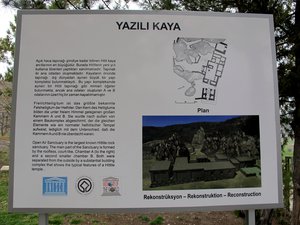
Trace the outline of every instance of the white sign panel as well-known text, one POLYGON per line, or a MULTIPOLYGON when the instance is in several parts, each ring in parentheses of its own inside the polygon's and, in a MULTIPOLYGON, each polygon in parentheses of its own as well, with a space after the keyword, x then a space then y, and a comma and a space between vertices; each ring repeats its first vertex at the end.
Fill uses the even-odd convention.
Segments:
POLYGON ((126 12, 20 11, 18 17, 17 54, 14 81, 14 121, 12 147, 13 147, 11 180, 10 209, 16 211, 100 210, 111 211, 129 209, 149 210, 192 209, 237 209, 276 207, 282 206, 281 188, 278 95, 272 17, 266 15, 157 12, 135 11, 126 12))

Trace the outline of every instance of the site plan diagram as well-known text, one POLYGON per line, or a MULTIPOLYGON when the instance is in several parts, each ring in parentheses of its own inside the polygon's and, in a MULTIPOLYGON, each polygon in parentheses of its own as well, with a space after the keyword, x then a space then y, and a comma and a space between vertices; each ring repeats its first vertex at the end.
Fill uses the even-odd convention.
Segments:
POLYGON ((226 61, 227 44, 225 39, 195 38, 182 38, 178 37, 173 44, 173 48, 175 55, 173 59, 173 70, 175 74, 182 78, 186 82, 177 88, 184 91, 185 100, 176 100, 176 103, 196 103, 197 101, 208 102, 215 102, 217 97, 217 89, 219 81, 222 77, 226 61))

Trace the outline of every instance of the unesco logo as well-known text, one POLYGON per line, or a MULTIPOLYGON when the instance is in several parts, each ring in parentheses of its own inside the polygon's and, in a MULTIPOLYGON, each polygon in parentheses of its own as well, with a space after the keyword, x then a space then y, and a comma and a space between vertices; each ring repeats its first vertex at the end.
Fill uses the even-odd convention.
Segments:
POLYGON ((43 177, 42 182, 42 194, 45 196, 64 196, 68 194, 68 181, 67 177, 43 177))
POLYGON ((76 184, 76 188, 79 193, 82 194, 86 195, 91 193, 93 189, 94 185, 92 180, 88 177, 84 176, 85 177, 81 177, 77 180, 76 184))

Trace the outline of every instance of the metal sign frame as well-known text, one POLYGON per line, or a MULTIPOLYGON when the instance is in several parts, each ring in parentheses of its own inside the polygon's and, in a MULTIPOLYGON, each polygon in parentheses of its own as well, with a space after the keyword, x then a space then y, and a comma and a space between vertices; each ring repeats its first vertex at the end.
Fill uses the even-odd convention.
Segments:
MULTIPOLYGON (((53 212, 86 212, 173 211, 224 210, 283 207, 282 192, 279 110, 273 19, 271 15, 157 11, 93 11, 19 10, 17 20, 16 53, 14 79, 9 206, 9 211, 46 213, 53 212), (250 144, 259 143, 259 157, 253 160, 259 163, 261 173, 259 184, 214 188, 193 188, 177 189, 169 186, 185 183, 185 175, 192 177, 186 182, 201 181, 201 176, 209 176, 220 173, 229 179, 232 171, 237 172, 233 162, 243 163, 256 154, 250 151, 237 152, 234 159, 227 157, 226 163, 214 163, 216 169, 208 173, 211 164, 198 164, 201 150, 191 165, 190 159, 165 160, 152 164, 150 185, 148 175, 143 175, 143 154, 148 154, 144 142, 151 132, 151 124, 160 123, 157 127, 167 127, 175 124, 185 126, 197 122, 203 127, 202 123, 215 123, 222 128, 224 120, 255 121, 256 135, 250 136, 251 131, 235 133, 242 141, 245 136, 250 144), (86 164, 61 163, 58 149, 63 149, 74 160, 87 157, 86 164), (92 114, 89 118, 85 115, 83 122, 72 117, 79 116, 77 108, 85 114, 92 114), (92 117, 100 114, 113 119, 100 122, 92 117), (92 79, 98 79, 107 90, 91 85, 92 79), (103 169, 98 162, 95 157, 102 159, 106 163, 103 169), (101 156, 99 148, 111 149, 101 156), (172 177, 167 174, 171 163, 173 168, 172 177), (57 120, 49 119, 51 113, 57 120), (181 177, 182 168, 187 173, 181 177), (168 166, 166 170, 157 165, 168 166), (74 122, 65 122, 68 117, 74 122), (245 159, 237 158, 242 153, 245 159), (33 118, 43 116, 40 121, 33 118), (71 147, 76 144, 84 147, 71 147), (54 164, 49 163, 52 156, 54 164), (47 156, 49 161, 42 161, 47 156)), ((228 132, 214 134, 206 142, 220 135, 230 139, 228 132)), ((166 145, 172 141, 173 136, 164 137, 166 145)), ((214 154, 215 160, 221 160, 222 156, 214 154)), ((182 159, 185 153, 177 153, 182 159)))

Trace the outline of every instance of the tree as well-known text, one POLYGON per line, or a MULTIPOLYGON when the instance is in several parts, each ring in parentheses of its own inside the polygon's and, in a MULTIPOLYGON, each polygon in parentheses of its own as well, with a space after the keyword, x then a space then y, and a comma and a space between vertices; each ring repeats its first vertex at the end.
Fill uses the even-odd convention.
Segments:
POLYGON ((293 208, 292 225, 300 225, 300 90, 300 33, 300 1, 298 0, 296 1, 295 20, 295 29, 294 40, 295 62, 295 66, 292 70, 292 79, 295 83, 291 84, 294 88, 294 96, 292 96, 295 102, 294 118, 292 122, 292 127, 294 131, 295 142, 294 147, 294 159, 293 182, 294 187, 293 198, 293 208))
POLYGON ((7 31, 7 33, 5 37, 4 38, 0 38, 0 62, 7 64, 7 70, 4 74, 0 74, 0 79, 3 80, 12 82, 13 72, 13 61, 15 45, 15 41, 16 23, 14 22, 10 22, 10 27, 7 31))
POLYGON ((15 45, 15 36, 16 26, 14 22, 10 22, 10 27, 7 31, 7 34, 4 38, 0 38, 0 62, 6 63, 7 67, 7 71, 0 75, 0 135, 2 136, 8 133, 10 127, 11 103, 12 89, 11 82, 13 78, 13 61, 15 45))
POLYGON ((11 110, 11 97, 12 93, 11 82, 6 82, 8 81, 1 80, 0 83, 0 135, 2 136, 8 133, 9 129, 10 120, 11 110))

